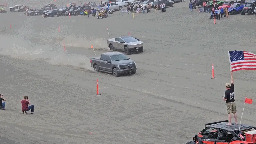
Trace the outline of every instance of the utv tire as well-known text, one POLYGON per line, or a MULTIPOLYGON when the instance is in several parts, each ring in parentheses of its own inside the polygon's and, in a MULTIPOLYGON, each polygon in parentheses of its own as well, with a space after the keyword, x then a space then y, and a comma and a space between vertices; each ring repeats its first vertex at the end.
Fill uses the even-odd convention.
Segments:
POLYGON ((117 72, 117 68, 113 68, 112 73, 115 77, 119 77, 121 75, 117 72))
POLYGON ((251 10, 248 10, 247 14, 249 15, 253 14, 251 10))

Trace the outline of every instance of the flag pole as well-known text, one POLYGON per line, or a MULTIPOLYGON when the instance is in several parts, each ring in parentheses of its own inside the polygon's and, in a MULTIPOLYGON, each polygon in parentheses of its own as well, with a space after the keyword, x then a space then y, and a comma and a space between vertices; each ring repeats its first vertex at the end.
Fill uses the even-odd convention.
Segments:
POLYGON ((239 130, 240 132, 241 122, 242 120, 245 107, 245 101, 244 104, 242 112, 240 121, 239 130))
POLYGON ((228 54, 230 66, 230 70, 232 73, 231 64, 230 55, 230 51, 228 51, 228 54))

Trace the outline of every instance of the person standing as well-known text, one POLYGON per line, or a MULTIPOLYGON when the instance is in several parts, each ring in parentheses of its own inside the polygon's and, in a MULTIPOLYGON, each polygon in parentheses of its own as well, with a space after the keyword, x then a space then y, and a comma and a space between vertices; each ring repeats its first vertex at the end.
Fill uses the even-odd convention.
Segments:
POLYGON ((224 102, 225 100, 226 102, 228 117, 228 124, 226 125, 231 125, 231 121, 232 117, 231 112, 234 116, 235 122, 237 124, 236 106, 235 102, 234 87, 233 72, 231 72, 231 83, 226 83, 226 87, 225 96, 223 98, 224 102))
POLYGON ((192 13, 193 10, 193 5, 191 1, 189 4, 189 8, 192 13))
POLYGON ((34 105, 30 105, 29 107, 30 102, 28 98, 28 96, 24 96, 24 98, 25 99, 21 100, 22 108, 23 115, 25 112, 27 115, 27 111, 31 110, 31 114, 35 113, 34 112, 34 105))
POLYGON ((207 5, 206 1, 203 2, 203 7, 205 13, 207 11, 206 7, 207 5))
POLYGON ((226 7, 224 11, 225 11, 225 16, 224 17, 228 18, 228 8, 226 7))
POLYGON ((0 94, 0 108, 1 110, 5 110, 5 101, 7 100, 4 99, 2 94, 0 94))

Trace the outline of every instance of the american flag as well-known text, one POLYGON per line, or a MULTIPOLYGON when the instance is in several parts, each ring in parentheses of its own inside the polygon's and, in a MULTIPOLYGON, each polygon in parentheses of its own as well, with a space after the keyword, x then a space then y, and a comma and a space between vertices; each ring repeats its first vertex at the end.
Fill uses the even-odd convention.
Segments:
POLYGON ((242 70, 256 70, 256 55, 250 52, 244 51, 229 51, 230 67, 230 68, 232 72, 242 70))

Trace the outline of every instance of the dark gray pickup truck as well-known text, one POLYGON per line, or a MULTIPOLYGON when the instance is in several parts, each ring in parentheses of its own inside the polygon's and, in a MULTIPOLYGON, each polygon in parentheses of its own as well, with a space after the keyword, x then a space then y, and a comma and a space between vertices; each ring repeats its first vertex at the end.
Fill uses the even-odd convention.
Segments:
POLYGON ((90 59, 91 65, 94 69, 94 70, 98 72, 100 71, 110 73, 117 77, 123 74, 135 74, 136 72, 136 63, 132 60, 122 53, 118 52, 107 52, 102 54, 101 54, 100 58, 92 58, 90 59))

